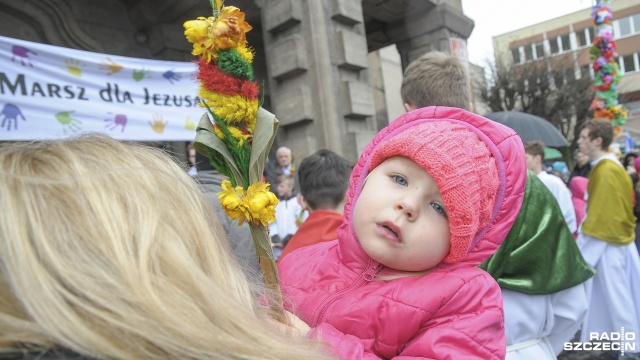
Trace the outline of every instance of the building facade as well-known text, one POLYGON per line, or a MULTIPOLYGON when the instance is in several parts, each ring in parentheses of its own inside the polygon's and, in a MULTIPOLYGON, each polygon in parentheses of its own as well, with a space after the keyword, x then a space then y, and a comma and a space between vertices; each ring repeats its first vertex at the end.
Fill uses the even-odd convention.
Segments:
MULTIPOLYGON (((292 147, 297 161, 321 148, 328 148, 355 162, 361 152, 380 127, 386 125, 387 106, 376 93, 384 92, 384 82, 373 83, 382 78, 382 66, 371 68, 369 54, 395 43, 403 67, 421 55, 432 50, 451 52, 450 39, 467 39, 473 28, 473 21, 462 14, 461 0, 226 0, 225 5, 239 6, 247 15, 247 20, 254 28, 246 35, 256 54, 254 62, 256 78, 264 83, 264 107, 275 114, 281 123, 274 147, 284 145, 292 147)), ((191 46, 184 37, 183 21, 211 15, 210 1, 206 0, 21 0, 0 0, 0 35, 23 40, 82 50, 137 58, 178 61, 192 61, 191 46)), ((185 149, 176 145, 173 152, 184 153, 185 149)))
MULTIPOLYGON (((513 67, 525 69, 544 59, 552 66, 573 66, 573 76, 593 76, 592 63, 589 53, 589 49, 595 36, 595 27, 591 14, 592 9, 588 8, 583 10, 494 37, 493 41, 496 60, 507 62, 513 67)), ((617 0, 610 4, 614 12, 613 30, 619 56, 618 60, 622 77, 618 86, 619 102, 630 110, 626 127, 640 133, 640 2, 636 0, 617 0)))

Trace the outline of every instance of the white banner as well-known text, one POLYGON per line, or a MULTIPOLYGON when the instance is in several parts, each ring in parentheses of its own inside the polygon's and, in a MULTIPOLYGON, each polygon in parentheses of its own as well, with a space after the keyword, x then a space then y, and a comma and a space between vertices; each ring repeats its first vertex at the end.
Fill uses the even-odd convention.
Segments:
POLYGON ((26 140, 59 138, 86 132, 103 132, 122 140, 157 141, 192 141, 195 136, 195 126, 206 109, 199 106, 198 85, 195 77, 197 68, 194 62, 161 61, 126 57, 83 51, 24 41, 0 36, 0 140, 26 140))

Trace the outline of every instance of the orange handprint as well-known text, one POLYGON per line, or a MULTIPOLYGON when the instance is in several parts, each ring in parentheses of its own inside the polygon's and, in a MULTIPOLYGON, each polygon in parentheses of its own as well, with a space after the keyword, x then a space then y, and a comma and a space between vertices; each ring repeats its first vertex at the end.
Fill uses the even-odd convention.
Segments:
POLYGON ((107 56, 107 61, 101 63, 99 67, 102 70, 106 70, 110 71, 106 74, 108 75, 112 75, 122 70, 123 66, 113 61, 108 57, 107 56))
POLYGON ((149 124, 155 133, 162 134, 168 121, 163 122, 163 118, 162 115, 158 114, 154 114, 153 117, 153 123, 149 120, 149 124))

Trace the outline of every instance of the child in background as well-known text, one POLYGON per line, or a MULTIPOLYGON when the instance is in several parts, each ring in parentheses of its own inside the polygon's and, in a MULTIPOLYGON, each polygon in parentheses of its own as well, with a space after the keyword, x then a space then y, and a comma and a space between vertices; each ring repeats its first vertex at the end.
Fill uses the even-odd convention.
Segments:
POLYGON ((520 139, 513 130, 467 111, 444 107, 428 107, 406 113, 380 132, 366 148, 352 173, 344 213, 344 221, 338 230, 338 239, 301 248, 279 263, 283 293, 293 301, 288 306, 306 324, 298 324, 298 329, 330 344, 342 359, 380 358, 503 359, 505 355, 504 319, 500 287, 490 275, 477 267, 497 250, 513 224, 523 199, 526 176, 524 148, 520 139))
POLYGON ((306 218, 306 213, 298 202, 296 197, 293 192, 295 184, 295 179, 294 174, 278 175, 276 191, 280 200, 276 207, 275 220, 274 222, 269 223, 269 230, 275 258, 277 261, 283 249, 287 244, 292 235, 296 233, 300 223, 306 218))
MULTIPOLYGON (((569 188, 572 194, 571 198, 574 208, 576 216, 576 222, 579 227, 582 222, 584 218, 587 202, 585 199, 585 195, 587 190, 588 184, 589 179, 585 177, 581 176, 574 176, 569 183, 569 188)), ((577 230, 573 233, 574 239, 578 237, 577 236, 578 231, 577 230)))
POLYGON ((298 171, 300 190, 297 198, 303 209, 309 211, 309 217, 302 224, 292 237, 282 253, 281 258, 299 248, 320 242, 333 240, 337 239, 337 229, 342 222, 342 215, 352 167, 345 158, 327 149, 322 149, 305 158, 300 164, 298 171))

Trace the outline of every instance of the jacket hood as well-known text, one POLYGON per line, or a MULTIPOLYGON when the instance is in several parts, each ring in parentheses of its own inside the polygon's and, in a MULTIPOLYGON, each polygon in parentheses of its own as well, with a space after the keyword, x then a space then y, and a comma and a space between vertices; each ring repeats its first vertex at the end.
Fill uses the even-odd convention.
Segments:
POLYGON ((353 228, 353 208, 362 190, 366 178, 370 171, 370 165, 375 149, 397 134, 419 123, 428 122, 445 121, 464 126, 477 135, 479 139, 485 143, 495 160, 499 182, 495 203, 488 224, 477 232, 471 244, 469 252, 459 262, 452 264, 441 264, 437 266, 475 266, 483 262, 496 251, 508 233, 517 216, 523 200, 527 173, 524 147, 520 138, 512 129, 483 117, 461 109, 446 107, 426 107, 409 112, 401 116, 379 132, 366 147, 352 172, 345 206, 343 224, 338 228, 339 248, 339 255, 343 263, 356 271, 371 267, 375 263, 363 250, 353 228))
POLYGON ((588 178, 580 176, 576 176, 571 179, 569 186, 571 192, 573 196, 579 199, 584 199, 588 184, 588 178))

